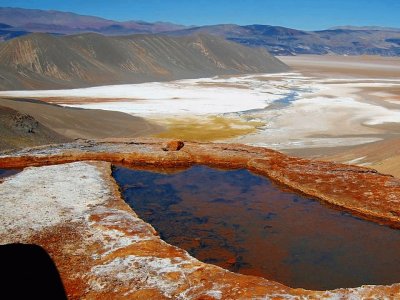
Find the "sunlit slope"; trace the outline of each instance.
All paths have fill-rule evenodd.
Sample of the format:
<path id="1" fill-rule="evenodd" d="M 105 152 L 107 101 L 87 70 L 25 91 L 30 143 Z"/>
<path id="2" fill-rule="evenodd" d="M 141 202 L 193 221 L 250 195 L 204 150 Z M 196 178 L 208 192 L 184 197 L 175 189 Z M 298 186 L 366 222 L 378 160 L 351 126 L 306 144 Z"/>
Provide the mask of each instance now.
<path id="1" fill-rule="evenodd" d="M 150 81 L 161 81 L 188 78 L 209 77 L 215 75 L 280 72 L 289 69 L 286 65 L 271 55 L 265 49 L 253 49 L 209 35 L 201 35 L 190 37 L 170 37 L 151 35 L 138 35 L 119 37 L 108 37 L 97 34 L 86 34 L 58 37 L 46 34 L 37 33 L 11 40 L 0 45 L 0 88 L 4 90 L 11 89 L 39 89 L 84 87 L 88 86 L 124 83 L 136 83 Z"/>

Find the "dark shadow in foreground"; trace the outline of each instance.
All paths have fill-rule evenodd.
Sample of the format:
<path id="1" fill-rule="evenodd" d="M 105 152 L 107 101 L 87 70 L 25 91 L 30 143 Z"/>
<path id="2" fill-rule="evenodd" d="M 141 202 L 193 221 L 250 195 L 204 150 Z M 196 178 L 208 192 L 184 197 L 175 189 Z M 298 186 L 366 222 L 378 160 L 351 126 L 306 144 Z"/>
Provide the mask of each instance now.
<path id="1" fill-rule="evenodd" d="M 64 287 L 62 283 L 60 275 L 53 261 L 46 251 L 41 247 L 37 245 L 25 244 L 9 244 L 0 246 L 0 288 L 2 295 L 9 295 L 13 299 L 67 299 Z"/>

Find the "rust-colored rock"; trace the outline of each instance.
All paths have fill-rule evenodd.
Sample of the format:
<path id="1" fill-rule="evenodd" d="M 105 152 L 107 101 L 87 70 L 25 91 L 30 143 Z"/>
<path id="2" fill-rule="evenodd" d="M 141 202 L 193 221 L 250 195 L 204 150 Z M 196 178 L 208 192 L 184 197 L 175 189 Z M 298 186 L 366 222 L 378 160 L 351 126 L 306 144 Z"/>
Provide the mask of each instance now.
<path id="1" fill-rule="evenodd" d="M 63 163 L 86 160 L 95 160 L 141 167 L 146 166 L 151 167 L 178 168 L 195 164 L 202 164 L 214 167 L 231 168 L 245 168 L 268 177 L 293 189 L 340 207 L 356 214 L 361 217 L 400 228 L 400 179 L 387 175 L 381 174 L 374 170 L 369 168 L 291 157 L 270 149 L 234 144 L 220 144 L 185 142 L 185 151 L 162 151 L 165 140 L 153 139 L 110 139 L 99 141 L 88 141 L 32 148 L 18 151 L 10 152 L 0 155 L 0 168 L 12 168 Z"/>
<path id="2" fill-rule="evenodd" d="M 162 150 L 167 151 L 178 151 L 184 147 L 184 143 L 183 141 L 175 140 L 174 141 L 170 141 L 165 144 L 162 148 Z"/>
<path id="3" fill-rule="evenodd" d="M 291 288 L 276 282 L 257 277 L 237 274 L 198 261 L 179 248 L 169 245 L 160 239 L 153 228 L 140 219 L 122 199 L 112 177 L 109 163 L 85 162 L 74 166 L 81 168 L 80 181 L 91 180 L 91 185 L 102 187 L 97 197 L 82 199 L 87 202 L 79 215 L 76 206 L 80 198 L 59 207 L 58 197 L 62 197 L 62 190 L 54 199 L 50 197 L 46 209 L 50 211 L 60 209 L 59 214 L 48 214 L 44 211 L 39 211 L 38 220 L 42 227 L 21 218 L 0 217 L 0 243 L 17 242 L 35 243 L 44 247 L 55 261 L 70 299 L 112 299 L 116 298 L 147 299 L 330 299 L 397 299 L 400 294 L 400 284 L 385 286 L 367 286 L 329 291 L 312 291 Z M 234 168 L 247 168 L 297 190 L 342 207 L 365 218 L 400 227 L 400 180 L 367 168 L 295 158 L 267 149 L 238 145 L 185 143 L 185 151 L 162 151 L 163 141 L 151 139 L 117 141 L 81 142 L 15 151 L 0 156 L 0 168 L 36 166 L 88 160 L 94 160 L 128 164 L 137 166 L 178 167 L 201 164 L 217 167 Z M 59 182 L 52 186 L 53 177 L 46 180 L 39 178 L 37 183 L 28 183 L 19 191 L 29 190 L 30 185 L 35 184 L 35 191 L 41 187 L 45 195 L 58 188 Z M 93 167 L 103 180 L 100 185 L 86 170 L 93 172 Z M 73 167 L 67 165 L 52 172 L 60 172 L 61 183 L 64 179 L 63 173 Z M 2 201 L 14 205 L 13 192 L 9 192 L 7 198 L 3 195 Z M 47 226 L 40 214 L 45 214 L 53 223 Z M 86 192 L 85 188 L 71 187 L 72 190 Z M 21 209 L 27 209 L 22 199 Z M 7 183 L 6 179 L 0 186 L 4 188 Z M 9 184 L 9 190 L 15 187 Z M 234 263 L 233 259 L 226 263 Z"/>

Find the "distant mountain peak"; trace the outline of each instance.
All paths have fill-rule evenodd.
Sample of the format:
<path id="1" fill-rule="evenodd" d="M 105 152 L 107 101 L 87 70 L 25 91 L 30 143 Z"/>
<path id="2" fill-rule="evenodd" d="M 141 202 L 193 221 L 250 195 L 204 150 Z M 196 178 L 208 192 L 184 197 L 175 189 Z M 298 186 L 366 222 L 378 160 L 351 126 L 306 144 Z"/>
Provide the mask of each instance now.
<path id="1" fill-rule="evenodd" d="M 53 32 L 55 33 L 68 34 L 92 31 L 107 34 L 122 34 L 145 33 L 156 33 L 173 30 L 184 29 L 188 27 L 166 22 L 159 22 L 153 23 L 142 21 L 116 21 L 94 16 L 82 15 L 71 12 L 65 12 L 53 10 L 25 9 L 23 8 L 0 7 L 0 22 L 29 31 Z"/>

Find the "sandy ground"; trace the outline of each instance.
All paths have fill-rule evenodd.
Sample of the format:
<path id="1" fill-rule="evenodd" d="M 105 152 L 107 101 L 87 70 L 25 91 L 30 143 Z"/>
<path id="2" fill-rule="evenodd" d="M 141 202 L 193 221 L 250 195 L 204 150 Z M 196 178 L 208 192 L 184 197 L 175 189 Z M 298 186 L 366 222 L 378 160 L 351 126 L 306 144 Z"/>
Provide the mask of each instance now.
<path id="1" fill-rule="evenodd" d="M 351 80 L 342 78 L 305 76 L 298 71 L 290 73 L 249 75 L 247 76 L 223 77 L 183 80 L 165 83 L 150 83 L 131 85 L 109 86 L 70 90 L 1 92 L 1 94 L 17 97 L 34 97 L 75 107 L 120 111 L 143 117 L 166 127 L 167 131 L 161 137 L 182 138 L 189 140 L 228 141 L 261 146 L 282 150 L 351 146 L 380 140 L 400 129 L 400 105 L 396 103 L 396 93 L 390 98 L 390 102 L 381 100 L 382 94 L 377 94 L 376 89 L 385 88 L 387 94 L 393 88 L 394 94 L 400 87 L 400 79 L 376 79 L 355 77 Z M 363 94 L 372 86 L 375 90 L 367 92 L 373 96 L 366 100 Z M 221 127 L 221 118 L 225 119 Z M 216 123 L 215 117 L 220 118 Z"/>
<path id="2" fill-rule="evenodd" d="M 392 57 L 360 56 L 361 57 L 325 56 L 304 55 L 295 57 L 280 57 L 284 62 L 305 75 L 325 79 L 329 82 L 329 88 L 321 94 L 333 98 L 339 94 L 348 95 L 360 102 L 375 105 L 397 112 L 400 108 L 400 88 L 396 82 L 400 76 L 400 58 Z M 378 135 L 381 140 L 371 143 L 352 147 L 342 146 L 333 148 L 297 149 L 286 150 L 290 154 L 327 160 L 372 167 L 383 173 L 390 174 L 400 178 L 400 138 L 399 121 L 397 117 L 391 120 L 383 118 L 380 123 L 372 122 L 365 125 L 386 133 Z"/>
<path id="3" fill-rule="evenodd" d="M 341 78 L 353 78 L 357 77 L 366 78 L 398 78 L 400 73 L 400 57 L 361 56 L 349 56 L 327 55 L 323 56 L 315 55 L 299 55 L 297 56 L 279 56 L 278 58 L 294 69 L 300 71 L 305 75 L 309 76 Z"/>

